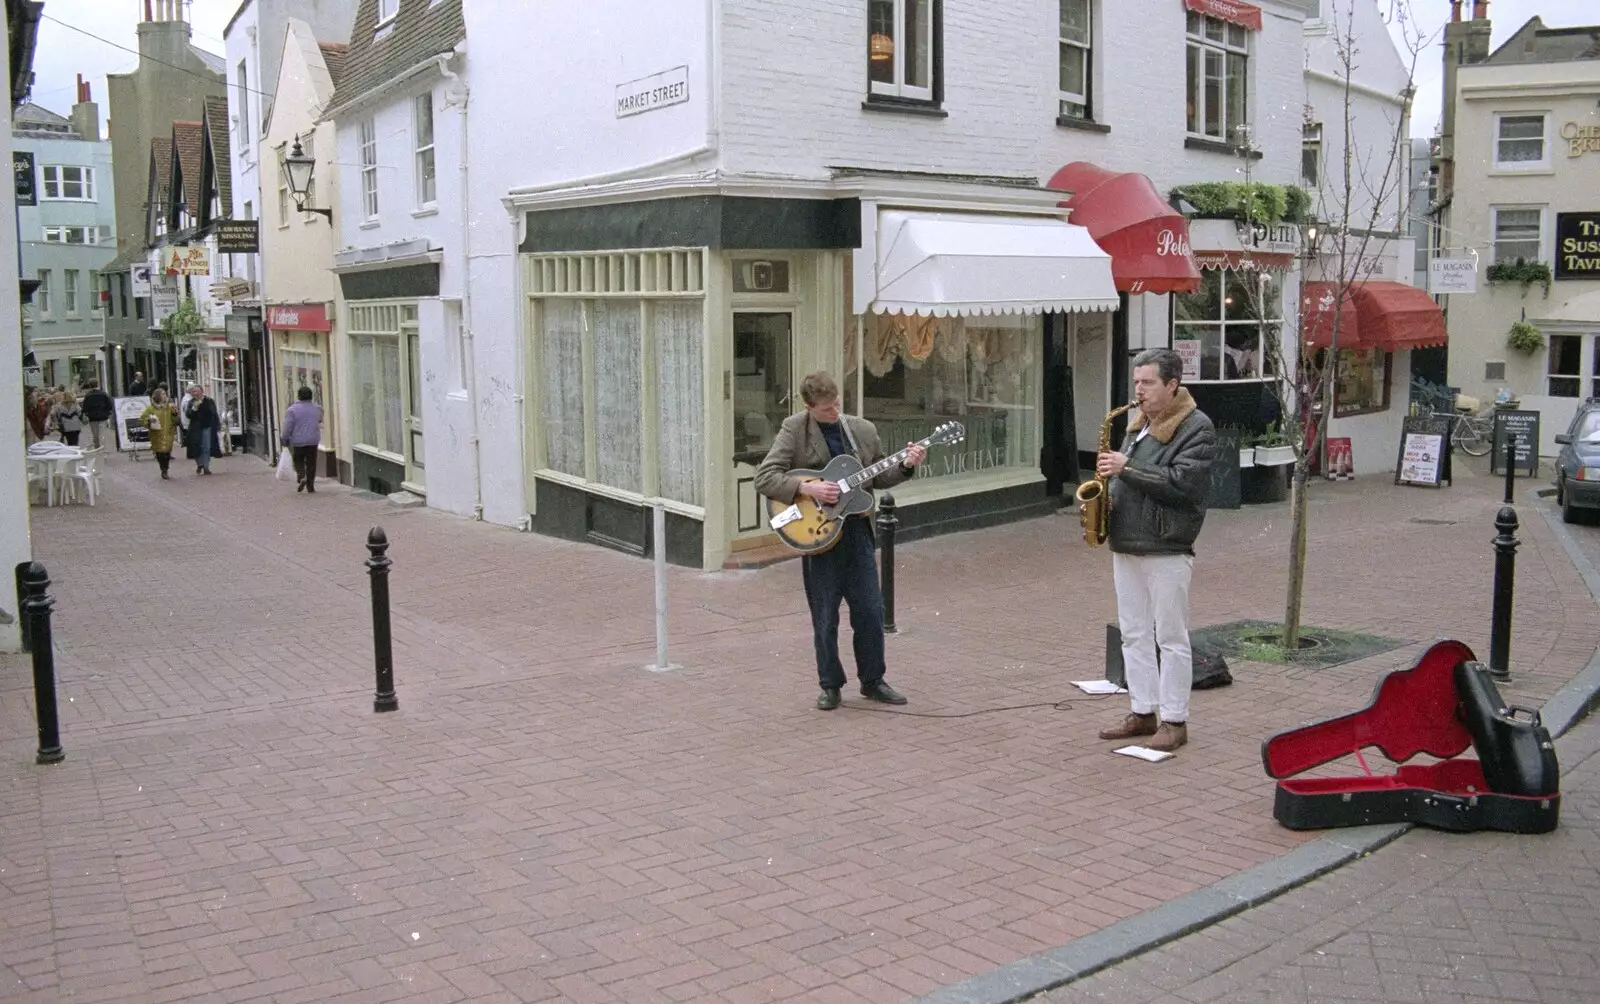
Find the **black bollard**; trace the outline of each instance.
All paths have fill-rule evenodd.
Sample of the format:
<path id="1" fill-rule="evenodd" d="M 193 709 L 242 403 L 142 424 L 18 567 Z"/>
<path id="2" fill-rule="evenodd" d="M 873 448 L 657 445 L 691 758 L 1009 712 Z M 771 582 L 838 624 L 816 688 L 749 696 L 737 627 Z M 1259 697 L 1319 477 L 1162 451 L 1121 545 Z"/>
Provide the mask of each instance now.
<path id="1" fill-rule="evenodd" d="M 1510 679 L 1509 658 L 1514 589 L 1515 553 L 1519 543 L 1515 535 L 1519 522 L 1514 509 L 1506 505 L 1499 512 L 1494 523 L 1500 534 L 1494 539 L 1495 561 L 1489 667 L 1493 679 L 1504 682 Z"/>
<path id="2" fill-rule="evenodd" d="M 1503 501 L 1506 506 L 1514 503 L 1514 487 L 1516 450 L 1519 438 L 1508 431 L 1506 442 L 1506 460 L 1504 497 Z"/>
<path id="3" fill-rule="evenodd" d="M 896 503 L 892 495 L 885 491 L 879 502 L 879 512 L 876 518 L 876 527 L 880 535 L 880 544 L 882 552 L 880 570 L 882 595 L 884 607 L 884 633 L 897 633 L 894 611 L 895 602 L 894 581 L 894 550 L 895 536 L 899 522 L 895 514 Z"/>
<path id="4" fill-rule="evenodd" d="M 21 579 L 26 595 L 22 603 L 22 615 L 28 629 L 31 645 L 39 744 L 36 760 L 38 764 L 58 763 L 66 758 L 60 743 L 53 657 L 53 645 L 50 620 L 54 602 L 46 593 L 50 581 L 42 564 L 33 562 L 22 572 Z"/>
<path id="5" fill-rule="evenodd" d="M 24 574 L 32 562 L 20 562 L 15 567 L 15 586 L 17 617 L 19 629 L 21 651 L 25 653 L 31 652 L 30 629 L 29 619 L 24 609 L 24 603 L 27 595 L 24 580 Z"/>
<path id="6" fill-rule="evenodd" d="M 391 561 L 386 555 L 389 544 L 382 528 L 375 525 L 369 533 L 366 545 L 372 556 L 366 561 L 371 581 L 376 681 L 374 712 L 394 711 L 398 709 L 398 699 L 394 689 L 388 580 Z"/>

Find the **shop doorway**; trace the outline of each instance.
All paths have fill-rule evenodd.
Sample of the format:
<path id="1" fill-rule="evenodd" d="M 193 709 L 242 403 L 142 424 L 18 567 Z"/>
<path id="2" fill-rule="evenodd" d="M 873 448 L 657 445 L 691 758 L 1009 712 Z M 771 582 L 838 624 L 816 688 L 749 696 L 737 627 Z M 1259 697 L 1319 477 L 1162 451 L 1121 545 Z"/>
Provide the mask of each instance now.
<path id="1" fill-rule="evenodd" d="M 740 310 L 733 313 L 733 360 L 729 423 L 733 444 L 733 497 L 730 507 L 730 537 L 736 550 L 741 541 L 756 542 L 772 535 L 764 517 L 764 506 L 754 487 L 755 470 L 770 448 L 782 422 L 800 407 L 794 357 L 794 312 L 790 310 Z"/>
<path id="2" fill-rule="evenodd" d="M 416 320 L 401 326 L 406 345 L 407 365 L 407 416 L 405 424 L 407 443 L 405 453 L 406 487 L 421 494 L 426 488 L 425 477 L 422 384 L 420 369 L 419 329 Z"/>

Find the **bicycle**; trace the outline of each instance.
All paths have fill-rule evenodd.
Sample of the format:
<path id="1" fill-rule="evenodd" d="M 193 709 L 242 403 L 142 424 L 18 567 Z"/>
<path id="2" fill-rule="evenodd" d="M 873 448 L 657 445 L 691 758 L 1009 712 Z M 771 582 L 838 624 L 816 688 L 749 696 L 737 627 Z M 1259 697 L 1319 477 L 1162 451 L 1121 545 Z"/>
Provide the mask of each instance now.
<path id="1" fill-rule="evenodd" d="M 1478 457 L 1488 455 L 1493 445 L 1493 419 L 1482 412 L 1475 414 L 1460 409 L 1455 418 L 1451 439 L 1452 446 L 1469 456 Z"/>

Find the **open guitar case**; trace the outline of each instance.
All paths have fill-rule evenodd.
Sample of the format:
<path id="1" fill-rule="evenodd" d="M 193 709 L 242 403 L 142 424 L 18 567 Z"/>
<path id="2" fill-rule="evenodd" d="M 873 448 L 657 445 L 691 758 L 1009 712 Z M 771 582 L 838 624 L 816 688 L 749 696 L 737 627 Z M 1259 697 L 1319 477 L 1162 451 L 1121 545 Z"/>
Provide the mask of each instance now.
<path id="1" fill-rule="evenodd" d="M 1556 828 L 1560 806 L 1559 767 L 1551 738 L 1535 710 L 1505 705 L 1486 669 L 1463 643 L 1444 640 L 1432 646 L 1413 668 L 1391 672 L 1379 683 L 1371 705 L 1360 711 L 1275 735 L 1262 742 L 1262 759 L 1266 774 L 1278 780 L 1273 815 L 1283 826 L 1295 830 L 1407 822 L 1458 832 L 1493 830 L 1518 833 L 1545 833 Z M 1353 776 L 1295 779 L 1296 774 L 1353 754 L 1364 773 Z M 1398 765 L 1423 753 L 1439 761 L 1401 767 L 1393 774 L 1373 773 L 1362 750 L 1372 746 Z M 1460 756 L 1471 747 L 1477 758 Z"/>

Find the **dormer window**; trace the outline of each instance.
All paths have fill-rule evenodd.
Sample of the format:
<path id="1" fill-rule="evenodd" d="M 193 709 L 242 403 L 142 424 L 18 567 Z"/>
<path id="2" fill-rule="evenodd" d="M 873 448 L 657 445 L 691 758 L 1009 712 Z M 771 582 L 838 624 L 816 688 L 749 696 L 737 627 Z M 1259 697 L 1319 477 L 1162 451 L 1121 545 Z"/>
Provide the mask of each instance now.
<path id="1" fill-rule="evenodd" d="M 400 0 L 378 0 L 377 7 L 377 16 L 375 27 L 381 28 L 396 18 Z"/>

